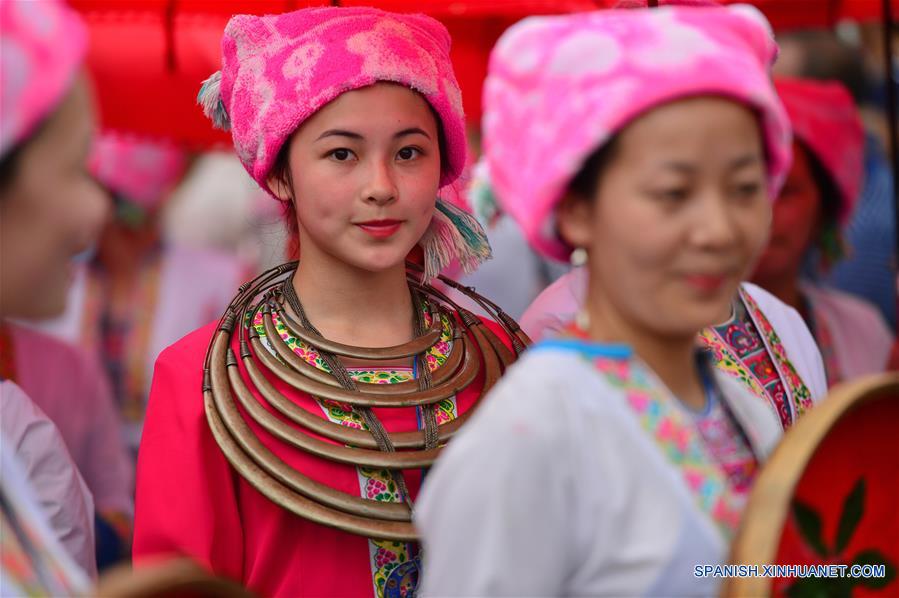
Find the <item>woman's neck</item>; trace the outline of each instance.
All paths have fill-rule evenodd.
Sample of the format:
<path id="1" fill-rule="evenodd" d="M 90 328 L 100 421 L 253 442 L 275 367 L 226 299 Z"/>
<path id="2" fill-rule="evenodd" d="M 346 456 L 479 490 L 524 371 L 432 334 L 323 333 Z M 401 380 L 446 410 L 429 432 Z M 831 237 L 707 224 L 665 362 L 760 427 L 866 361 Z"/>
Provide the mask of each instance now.
<path id="1" fill-rule="evenodd" d="M 292 281 L 309 321 L 326 337 L 341 343 L 367 347 L 389 346 L 408 342 L 414 335 L 412 317 L 413 304 L 406 277 L 404 263 L 383 271 L 373 272 L 357 268 L 338 259 L 312 251 L 304 251 Z"/>
<path id="2" fill-rule="evenodd" d="M 673 394 L 689 408 L 699 410 L 705 407 L 706 400 L 704 387 L 697 368 L 695 359 L 696 343 L 695 335 L 685 336 L 662 336 L 633 323 L 615 313 L 614 309 L 600 301 L 588 297 L 586 304 L 590 321 L 588 333 L 591 339 L 602 342 L 628 344 L 640 358 L 646 363 Z"/>

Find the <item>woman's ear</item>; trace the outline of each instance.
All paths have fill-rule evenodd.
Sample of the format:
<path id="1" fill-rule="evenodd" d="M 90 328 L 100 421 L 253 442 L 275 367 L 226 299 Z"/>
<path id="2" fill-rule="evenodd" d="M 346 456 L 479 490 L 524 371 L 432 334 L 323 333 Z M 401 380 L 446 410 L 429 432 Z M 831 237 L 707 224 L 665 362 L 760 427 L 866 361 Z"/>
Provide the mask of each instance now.
<path id="1" fill-rule="evenodd" d="M 270 173 L 266 180 L 269 189 L 281 202 L 293 202 L 293 195 L 292 190 L 288 184 L 280 177 Z"/>
<path id="2" fill-rule="evenodd" d="M 577 248 L 584 248 L 589 247 L 592 235 L 593 223 L 593 202 L 577 194 L 568 193 L 557 206 L 555 212 L 557 230 L 562 240 L 572 247 Z"/>

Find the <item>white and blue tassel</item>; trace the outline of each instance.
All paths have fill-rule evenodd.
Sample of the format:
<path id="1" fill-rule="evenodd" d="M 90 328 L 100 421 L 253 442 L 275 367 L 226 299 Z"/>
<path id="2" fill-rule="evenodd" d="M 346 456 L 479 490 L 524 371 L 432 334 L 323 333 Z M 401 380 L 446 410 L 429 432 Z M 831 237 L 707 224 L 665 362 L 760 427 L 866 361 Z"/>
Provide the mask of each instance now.
<path id="1" fill-rule="evenodd" d="M 424 281 L 428 282 L 432 280 L 456 258 L 465 273 L 471 273 L 482 263 L 493 256 L 485 230 L 475 218 L 463 210 L 438 198 L 434 215 L 428 229 L 420 242 L 424 250 Z"/>
<path id="2" fill-rule="evenodd" d="M 229 131 L 231 127 L 230 120 L 221 97 L 221 71 L 217 71 L 202 83 L 200 90 L 197 97 L 197 102 L 202 108 L 204 113 L 212 122 L 215 127 L 225 131 Z"/>

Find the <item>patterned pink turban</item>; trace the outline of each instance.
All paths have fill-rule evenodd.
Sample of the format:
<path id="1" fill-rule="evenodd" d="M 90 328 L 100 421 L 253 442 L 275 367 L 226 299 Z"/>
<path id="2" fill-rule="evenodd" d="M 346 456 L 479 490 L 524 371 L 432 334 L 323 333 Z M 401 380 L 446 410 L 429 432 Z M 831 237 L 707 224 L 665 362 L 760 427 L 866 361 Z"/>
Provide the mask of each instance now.
<path id="1" fill-rule="evenodd" d="M 87 34 L 86 29 L 77 14 L 58 0 L 1 0 L 0 5 L 0 157 L 5 156 L 8 151 L 31 135 L 42 120 L 48 116 L 67 94 L 81 65 L 86 49 Z"/>
<path id="2" fill-rule="evenodd" d="M 384 81 L 405 85 L 424 96 L 440 118 L 446 143 L 441 187 L 456 181 L 465 164 L 465 136 L 462 100 L 449 57 L 450 37 L 444 26 L 428 16 L 397 14 L 369 8 L 328 8 L 307 9 L 264 17 L 237 15 L 228 22 L 222 42 L 223 69 L 205 82 L 198 98 L 206 113 L 218 127 L 231 130 L 237 153 L 246 169 L 262 188 L 268 190 L 266 180 L 282 146 L 300 124 L 342 93 Z"/>
<path id="3" fill-rule="evenodd" d="M 840 195 L 841 204 L 838 216 L 841 225 L 846 223 L 860 194 L 863 178 L 864 131 L 858 111 L 850 94 L 840 83 L 785 78 L 776 80 L 775 85 L 791 121 L 795 137 L 804 144 L 830 175 Z"/>
<path id="4" fill-rule="evenodd" d="M 177 183 L 185 172 L 187 157 L 184 151 L 172 144 L 111 132 L 106 132 L 98 137 L 93 148 L 89 162 L 89 169 L 104 186 L 128 200 L 146 209 L 153 209 Z"/>
<path id="5" fill-rule="evenodd" d="M 502 36 L 492 52 L 484 92 L 484 149 L 492 187 L 500 206 L 518 222 L 530 243 L 543 254 L 564 261 L 572 250 L 558 237 L 552 213 L 585 160 L 631 121 L 659 105 L 689 96 L 712 95 L 727 97 L 751 107 L 759 114 L 767 151 L 770 194 L 775 198 L 791 162 L 791 136 L 789 122 L 768 75 L 777 50 L 769 24 L 757 10 L 748 6 L 717 7 L 670 6 L 652 9 L 611 10 L 552 17 L 531 17 L 515 25 Z"/>

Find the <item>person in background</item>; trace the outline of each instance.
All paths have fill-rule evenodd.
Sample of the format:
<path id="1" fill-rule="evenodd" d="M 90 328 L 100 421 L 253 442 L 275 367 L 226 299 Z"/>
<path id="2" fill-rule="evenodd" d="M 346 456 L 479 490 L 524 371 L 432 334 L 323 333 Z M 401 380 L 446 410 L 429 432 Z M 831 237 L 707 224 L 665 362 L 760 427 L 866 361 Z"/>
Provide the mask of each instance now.
<path id="1" fill-rule="evenodd" d="M 55 0 L 40 2 L 13 0 L 0 3 L 0 229 L 0 318 L 50 317 L 63 311 L 71 275 L 71 258 L 92 245 L 107 215 L 107 199 L 87 170 L 86 163 L 93 133 L 93 112 L 89 86 L 81 70 L 88 37 L 84 25 L 70 9 Z M 92 499 L 56 427 L 13 381 L 1 380 L 0 385 L 0 425 L 2 429 L 2 476 L 0 480 L 0 557 L 0 593 L 4 596 L 35 595 L 63 596 L 87 591 L 90 576 L 95 574 Z M 27 358 L 40 362 L 40 352 Z M 1 359 L 10 359 L 5 350 Z"/>
<path id="2" fill-rule="evenodd" d="M 817 250 L 819 267 L 826 270 L 843 258 L 842 228 L 850 220 L 862 186 L 864 136 L 857 110 L 849 93 L 839 83 L 794 79 L 777 79 L 776 87 L 791 119 L 794 132 L 794 162 L 774 210 L 770 239 L 752 277 L 755 282 L 798 311 L 808 324 L 822 352 L 829 385 L 869 373 L 881 372 L 886 368 L 893 342 L 893 336 L 876 307 L 861 299 L 831 287 L 815 283 L 802 277 L 803 265 L 810 250 Z"/>
<path id="3" fill-rule="evenodd" d="M 568 266 L 548 259 L 532 249 L 512 217 L 502 212 L 492 194 L 489 183 L 489 170 L 482 158 L 470 170 L 470 178 L 466 191 L 466 204 L 485 228 L 493 251 L 493 258 L 474 272 L 460 277 L 459 282 L 473 287 L 490 297 L 507 313 L 517 320 L 521 318 L 527 308 L 545 288 L 568 270 Z M 476 154 L 481 154 L 478 146 Z"/>
<path id="4" fill-rule="evenodd" d="M 789 122 L 768 75 L 777 50 L 768 22 L 754 7 L 665 7 L 649 10 L 606 10 L 567 16 L 526 18 L 505 32 L 491 54 L 484 96 L 484 146 L 495 194 L 538 250 L 564 260 L 577 248 L 587 253 L 587 292 L 582 311 L 561 338 L 536 344 L 505 374 L 465 429 L 450 443 L 426 480 L 414 519 L 423 537 L 425 560 L 423 594 L 439 596 L 537 595 L 544 596 L 715 595 L 719 580 L 693 577 L 695 563 L 723 563 L 758 469 L 781 436 L 783 424 L 773 406 L 730 375 L 713 367 L 709 353 L 697 347 L 696 335 L 732 314 L 734 297 L 765 244 L 772 204 L 790 164 Z"/>
<path id="5" fill-rule="evenodd" d="M 245 267 L 235 258 L 218 252 L 168 243 L 163 236 L 160 222 L 167 197 L 182 178 L 188 166 L 188 156 L 180 149 L 166 142 L 109 131 L 100 136 L 93 148 L 89 163 L 92 174 L 113 197 L 114 216 L 104 229 L 93 257 L 77 271 L 66 313 L 54 321 L 42 323 L 43 329 L 92 352 L 102 365 L 109 379 L 123 425 L 122 435 L 131 452 L 137 452 L 155 358 L 164 348 L 185 334 L 213 318 L 223 310 L 245 273 Z"/>
<path id="6" fill-rule="evenodd" d="M 172 193 L 167 203 L 163 220 L 164 237 L 173 245 L 200 248 L 233 255 L 248 267 L 248 274 L 262 272 L 285 261 L 286 232 L 278 205 L 248 177 L 238 157 L 233 152 L 215 151 L 198 155 L 184 179 Z"/>
<path id="7" fill-rule="evenodd" d="M 848 250 L 847 255 L 825 272 L 813 263 L 807 264 L 806 274 L 870 302 L 878 308 L 891 329 L 895 329 L 897 296 L 894 281 L 896 273 L 895 188 L 889 162 L 886 138 L 887 123 L 882 97 L 878 99 L 878 88 L 889 84 L 882 80 L 882 52 L 877 53 L 877 68 L 869 60 L 867 66 L 862 53 L 841 40 L 830 30 L 801 30 L 778 37 L 783 51 L 774 68 L 775 76 L 840 82 L 844 85 L 861 111 L 864 123 L 864 177 L 857 204 L 851 216 L 843 225 L 843 232 Z"/>

